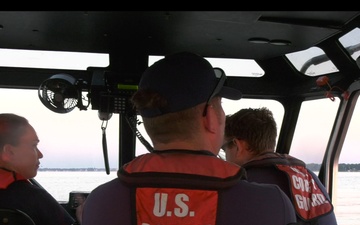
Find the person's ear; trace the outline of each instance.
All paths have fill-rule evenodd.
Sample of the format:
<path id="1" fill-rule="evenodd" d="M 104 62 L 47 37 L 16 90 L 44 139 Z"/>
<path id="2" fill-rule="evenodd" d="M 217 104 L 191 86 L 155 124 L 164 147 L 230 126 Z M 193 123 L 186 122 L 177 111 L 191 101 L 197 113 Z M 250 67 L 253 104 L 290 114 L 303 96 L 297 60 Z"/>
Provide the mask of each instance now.
<path id="1" fill-rule="evenodd" d="M 207 112 L 205 116 L 203 116 L 204 125 L 207 130 L 212 133 L 216 133 L 218 125 L 217 116 L 215 111 L 212 105 L 210 103 L 207 107 Z"/>
<path id="2" fill-rule="evenodd" d="M 247 146 L 248 146 L 246 141 L 238 139 L 234 139 L 235 145 L 236 143 L 237 150 L 237 154 L 245 153 L 247 150 Z"/>
<path id="3" fill-rule="evenodd" d="M 234 150 L 236 153 L 235 152 L 236 156 L 236 157 L 240 157 L 241 156 L 242 148 L 241 150 L 240 140 L 236 138 L 234 138 L 233 142 L 235 150 L 234 148 Z"/>
<path id="4" fill-rule="evenodd" d="M 2 161 L 6 161 L 6 162 L 11 160 L 12 156 L 14 155 L 13 150 L 11 145 L 7 144 L 6 143 L 3 147 L 1 154 L 1 157 Z"/>

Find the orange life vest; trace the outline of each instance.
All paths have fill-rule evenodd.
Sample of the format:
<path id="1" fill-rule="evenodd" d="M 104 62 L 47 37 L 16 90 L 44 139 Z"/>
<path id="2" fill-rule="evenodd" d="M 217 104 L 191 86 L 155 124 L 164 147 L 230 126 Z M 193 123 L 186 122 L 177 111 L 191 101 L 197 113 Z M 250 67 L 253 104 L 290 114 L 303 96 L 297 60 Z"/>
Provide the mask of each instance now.
<path id="1" fill-rule="evenodd" d="M 215 225 L 218 205 L 219 191 L 225 188 L 230 187 L 244 177 L 244 171 L 239 166 L 223 161 L 207 151 L 168 150 L 166 151 L 158 151 L 140 156 L 122 168 L 118 173 L 119 178 L 128 185 L 132 186 L 134 191 L 133 193 L 135 204 L 133 212 L 134 224 L 141 225 L 159 225 L 170 224 L 174 225 L 193 224 L 200 224 Z"/>
<path id="2" fill-rule="evenodd" d="M 299 217 L 306 221 L 310 221 L 327 214 L 333 211 L 333 207 L 326 195 L 315 181 L 306 168 L 306 164 L 302 161 L 296 158 L 286 154 L 281 154 L 272 152 L 268 152 L 259 156 L 242 166 L 246 168 L 272 165 L 279 170 L 285 173 L 289 181 L 292 202 Z"/>

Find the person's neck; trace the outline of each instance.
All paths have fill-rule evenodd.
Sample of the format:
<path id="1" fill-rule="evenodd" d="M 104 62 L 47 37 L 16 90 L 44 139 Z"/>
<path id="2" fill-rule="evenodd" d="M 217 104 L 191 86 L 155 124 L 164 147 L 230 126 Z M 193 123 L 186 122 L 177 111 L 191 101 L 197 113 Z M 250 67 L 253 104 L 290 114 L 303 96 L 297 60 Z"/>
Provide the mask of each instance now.
<path id="1" fill-rule="evenodd" d="M 185 142 L 177 141 L 179 142 L 174 142 L 163 144 L 165 143 L 159 143 L 155 144 L 154 142 L 154 149 L 158 150 L 159 151 L 167 150 L 171 149 L 186 150 L 194 151 L 205 150 L 209 151 L 215 154 L 216 156 L 218 153 L 218 151 L 214 151 L 214 150 L 210 145 L 206 144 L 196 143 L 189 142 Z"/>

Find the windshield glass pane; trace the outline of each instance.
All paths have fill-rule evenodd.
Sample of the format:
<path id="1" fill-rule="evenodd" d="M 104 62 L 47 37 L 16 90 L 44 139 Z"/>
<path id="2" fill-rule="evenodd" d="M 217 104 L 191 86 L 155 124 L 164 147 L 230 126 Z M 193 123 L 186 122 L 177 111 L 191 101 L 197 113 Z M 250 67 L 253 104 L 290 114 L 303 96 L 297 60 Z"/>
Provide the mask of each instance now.
<path id="1" fill-rule="evenodd" d="M 282 123 L 284 113 L 284 109 L 281 103 L 274 100 L 258 99 L 249 99 L 243 98 L 239 100 L 231 100 L 223 98 L 222 103 L 223 108 L 226 115 L 234 113 L 243 108 L 257 108 L 266 107 L 272 111 L 276 122 L 277 123 L 278 133 L 279 134 Z M 136 146 L 136 155 L 147 153 L 148 151 L 144 145 L 137 139 Z M 147 134 L 142 124 L 138 128 L 144 138 L 150 143 L 150 139 Z M 223 151 L 224 150 L 220 150 L 219 156 L 225 159 L 225 155 Z M 140 116 L 138 116 L 139 121 L 142 121 Z"/>
<path id="2" fill-rule="evenodd" d="M 5 49 L 0 49 L 0 66 L 9 67 L 37 68 L 52 69 L 66 69 L 81 70 L 85 70 L 89 67 L 105 67 L 109 65 L 109 58 L 108 54 L 92 53 L 68 52 L 46 51 L 25 50 Z"/>
<path id="3" fill-rule="evenodd" d="M 313 100 L 303 102 L 300 111 L 290 151 L 290 155 L 294 156 L 302 160 L 308 164 L 314 163 L 319 165 L 322 161 L 328 142 L 337 111 L 339 106 L 340 99 L 336 97 L 334 102 L 329 99 L 325 99 Z"/>
<path id="4" fill-rule="evenodd" d="M 261 77 L 264 75 L 264 71 L 254 60 L 242 59 L 220 58 L 206 58 L 212 65 L 214 67 L 218 67 L 224 70 L 225 74 L 228 76 L 249 77 Z M 163 58 L 163 56 L 149 56 L 149 66 L 153 64 L 155 62 Z"/>
<path id="5" fill-rule="evenodd" d="M 305 75 L 310 76 L 315 76 L 338 72 L 338 70 L 335 65 L 331 62 L 323 50 L 317 47 L 313 47 L 306 50 L 292 53 L 285 55 L 288 59 L 294 66 L 297 70 Z"/>
<path id="6" fill-rule="evenodd" d="M 355 60 L 359 57 L 360 53 L 360 30 L 359 28 L 355 28 L 355 29 L 345 35 L 340 38 L 339 39 L 340 43 L 342 44 L 349 54 Z"/>

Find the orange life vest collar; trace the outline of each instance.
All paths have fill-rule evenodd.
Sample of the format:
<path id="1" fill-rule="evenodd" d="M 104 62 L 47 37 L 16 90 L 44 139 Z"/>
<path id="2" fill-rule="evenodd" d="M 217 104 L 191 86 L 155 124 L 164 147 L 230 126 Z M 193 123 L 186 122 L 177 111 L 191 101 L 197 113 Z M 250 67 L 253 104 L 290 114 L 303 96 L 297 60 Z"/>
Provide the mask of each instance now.
<path id="1" fill-rule="evenodd" d="M 8 170 L 4 168 L 0 168 L 0 189 L 6 189 L 9 185 L 18 180 L 26 180 L 23 176 L 13 171 Z"/>
<path id="2" fill-rule="evenodd" d="M 129 163 L 123 166 L 118 173 L 118 177 L 125 181 L 127 183 L 139 186 L 161 186 L 165 185 L 168 186 L 206 188 L 223 188 L 231 186 L 240 179 L 245 179 L 245 172 L 241 167 L 218 158 L 213 154 L 207 151 L 172 150 L 167 150 L 165 151 L 157 151 L 139 156 Z"/>

